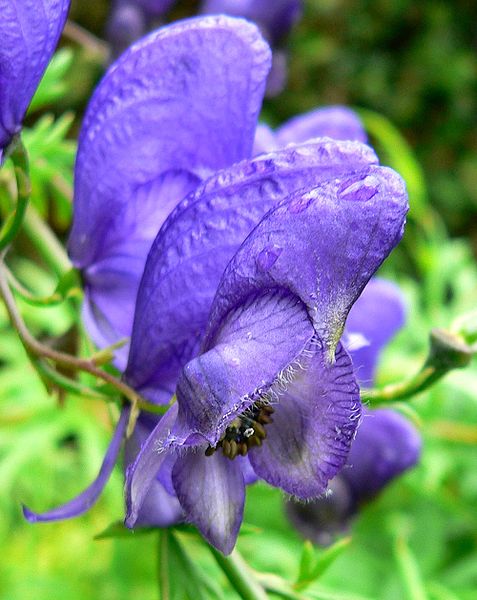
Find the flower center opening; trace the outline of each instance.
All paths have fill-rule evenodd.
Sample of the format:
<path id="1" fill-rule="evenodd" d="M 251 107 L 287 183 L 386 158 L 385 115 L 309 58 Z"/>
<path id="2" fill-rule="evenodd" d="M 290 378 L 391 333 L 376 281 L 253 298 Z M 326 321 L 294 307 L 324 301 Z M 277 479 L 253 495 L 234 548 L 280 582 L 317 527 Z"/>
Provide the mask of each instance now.
<path id="1" fill-rule="evenodd" d="M 205 452 L 205 456 L 212 456 L 218 448 L 222 448 L 223 455 L 232 460 L 238 455 L 245 456 L 251 447 L 262 445 L 263 441 L 267 436 L 265 426 L 273 422 L 271 415 L 274 411 L 273 407 L 269 404 L 258 402 L 253 405 L 244 413 L 234 419 L 226 429 L 222 437 L 215 447 L 209 446 Z"/>

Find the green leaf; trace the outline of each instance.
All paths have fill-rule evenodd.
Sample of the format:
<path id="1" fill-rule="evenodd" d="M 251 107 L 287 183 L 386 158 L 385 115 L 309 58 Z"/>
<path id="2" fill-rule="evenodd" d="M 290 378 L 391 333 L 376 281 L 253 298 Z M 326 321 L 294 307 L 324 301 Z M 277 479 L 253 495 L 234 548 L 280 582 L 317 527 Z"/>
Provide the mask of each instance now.
<path id="1" fill-rule="evenodd" d="M 63 275 L 56 286 L 55 290 L 51 295 L 43 296 L 35 296 L 14 278 L 10 278 L 10 282 L 16 293 L 27 303 L 33 306 L 44 307 L 60 304 L 69 298 L 81 298 L 83 293 L 81 287 L 80 275 L 76 269 L 72 268 Z"/>
<path id="2" fill-rule="evenodd" d="M 409 600 L 429 600 L 426 592 L 419 565 L 406 540 L 402 535 L 397 535 L 394 545 L 394 552 L 396 561 L 401 578 L 402 583 L 406 593 L 405 597 Z"/>
<path id="3" fill-rule="evenodd" d="M 313 552 L 314 548 L 310 542 L 305 542 L 302 554 L 300 565 L 299 575 L 294 587 L 299 590 L 304 589 L 323 575 L 323 574 L 347 548 L 351 542 L 351 537 L 346 537 L 337 541 L 331 546 L 325 550 L 321 550 Z"/>
<path id="4" fill-rule="evenodd" d="M 71 67 L 73 62 L 74 54 L 71 48 L 63 48 L 55 53 L 30 104 L 29 111 L 30 113 L 50 105 L 63 96 L 67 90 L 67 83 L 65 76 Z"/>
<path id="5" fill-rule="evenodd" d="M 158 582 L 161 600 L 211 600 L 211 598 L 221 598 L 220 592 L 215 592 L 216 587 L 213 581 L 209 581 L 205 574 L 198 569 L 173 531 L 165 528 L 159 534 Z"/>
<path id="6" fill-rule="evenodd" d="M 134 530 L 127 528 L 122 521 L 115 521 L 109 525 L 100 533 L 94 536 L 94 540 L 101 540 L 115 538 L 131 538 L 157 532 L 158 528 L 148 527 L 138 528 Z"/>
<path id="7" fill-rule="evenodd" d="M 405 179 L 408 190 L 411 208 L 411 216 L 417 220 L 426 218 L 428 214 L 428 194 L 424 174 L 422 169 L 407 141 L 396 127 L 384 115 L 365 109 L 357 109 L 366 129 L 371 136 L 376 139 L 379 145 L 385 154 L 385 160 Z"/>
<path id="8" fill-rule="evenodd" d="M 308 540 L 306 540 L 303 545 L 299 568 L 299 573 L 296 582 L 297 585 L 304 581 L 308 580 L 314 564 L 315 560 L 315 549 L 312 543 Z"/>

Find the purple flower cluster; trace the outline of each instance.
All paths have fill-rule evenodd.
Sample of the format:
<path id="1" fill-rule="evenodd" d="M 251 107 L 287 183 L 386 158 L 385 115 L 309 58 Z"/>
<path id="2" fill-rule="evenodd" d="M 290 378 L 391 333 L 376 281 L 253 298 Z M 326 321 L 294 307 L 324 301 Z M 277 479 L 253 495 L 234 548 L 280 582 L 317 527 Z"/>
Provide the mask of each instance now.
<path id="1" fill-rule="evenodd" d="M 65 23 L 69 7 L 70 1 L 64 0 L 0 0 L 0 165 L 5 150 L 20 129 L 27 109 L 55 49 Z"/>
<path id="2" fill-rule="evenodd" d="M 242 518 L 246 485 L 258 477 L 303 500 L 319 497 L 346 463 L 361 415 L 357 375 L 345 346 L 363 352 L 386 339 L 395 313 L 377 322 L 372 312 L 357 309 L 368 297 L 380 307 L 384 287 L 373 282 L 358 301 L 367 283 L 401 238 L 408 206 L 404 183 L 393 170 L 380 166 L 354 114 L 337 107 L 299 117 L 275 132 L 256 125 L 271 60 L 269 48 L 254 25 L 238 18 L 211 16 L 179 22 L 154 33 L 135 44 L 110 68 L 90 102 L 81 131 L 75 174 L 74 222 L 69 244 L 70 256 L 83 274 L 85 287 L 84 322 L 100 348 L 127 337 L 132 341 L 115 356 L 126 382 L 151 402 L 164 405 L 177 398 L 162 418 L 143 413 L 126 445 L 126 524 L 131 527 L 142 524 L 165 525 L 184 519 L 195 524 L 207 540 L 226 554 L 233 549 Z M 40 516 L 24 509 L 31 521 L 63 518 L 84 512 L 94 502 L 112 470 L 130 411 L 124 409 L 98 479 L 82 495 L 60 508 Z M 346 317 L 358 299 L 346 327 Z"/>

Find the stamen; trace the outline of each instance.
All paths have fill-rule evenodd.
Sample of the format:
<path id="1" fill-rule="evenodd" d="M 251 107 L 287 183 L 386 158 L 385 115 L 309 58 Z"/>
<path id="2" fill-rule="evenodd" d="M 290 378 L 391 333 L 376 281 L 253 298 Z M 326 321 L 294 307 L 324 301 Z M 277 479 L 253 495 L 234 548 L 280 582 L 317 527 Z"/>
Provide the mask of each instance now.
<path id="1" fill-rule="evenodd" d="M 222 448 L 223 455 L 232 460 L 238 455 L 245 456 L 250 448 L 255 447 L 260 447 L 267 436 L 265 426 L 273 422 L 271 415 L 274 411 L 273 407 L 262 402 L 258 402 L 248 408 L 246 412 L 234 419 L 226 429 L 224 434 L 215 447 L 209 446 L 205 452 L 205 456 L 212 456 L 218 448 Z"/>

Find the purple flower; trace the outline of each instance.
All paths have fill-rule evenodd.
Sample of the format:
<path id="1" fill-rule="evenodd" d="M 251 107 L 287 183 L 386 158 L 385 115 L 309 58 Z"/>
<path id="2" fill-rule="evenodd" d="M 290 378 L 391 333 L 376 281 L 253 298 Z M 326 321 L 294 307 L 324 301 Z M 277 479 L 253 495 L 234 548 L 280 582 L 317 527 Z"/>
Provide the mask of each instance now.
<path id="1" fill-rule="evenodd" d="M 0 164 L 4 152 L 14 136 L 20 131 L 24 115 L 55 49 L 65 23 L 69 6 L 69 0 L 38 0 L 34 2 L 27 0 L 0 0 L 0 37 L 2 41 L 0 47 Z"/>
<path id="2" fill-rule="evenodd" d="M 86 297 L 84 315 L 88 330 L 98 346 L 105 346 L 131 335 L 135 298 L 149 248 L 162 223 L 180 200 L 210 174 L 251 155 L 254 133 L 270 58 L 269 49 L 254 26 L 225 17 L 209 17 L 177 23 L 151 34 L 136 44 L 112 66 L 95 92 L 86 113 L 80 137 L 75 174 L 74 218 L 69 247 L 74 264 L 83 270 Z M 118 366 L 125 368 L 127 348 L 118 357 Z"/>
<path id="3" fill-rule="evenodd" d="M 274 131 L 266 124 L 259 124 L 256 130 L 254 145 L 254 153 L 258 154 L 272 151 L 281 148 L 291 143 L 302 143 L 316 137 L 329 137 L 339 140 L 353 140 L 367 143 L 367 137 L 360 120 L 356 114 L 349 108 L 337 105 L 318 108 L 289 120 Z"/>
<path id="4" fill-rule="evenodd" d="M 301 17 L 303 6 L 302 0 L 204 0 L 201 7 L 201 14 L 226 14 L 231 16 L 242 17 L 255 23 L 260 27 L 262 33 L 273 48 L 272 66 L 267 82 L 267 96 L 273 96 L 279 94 L 285 86 L 287 77 L 287 53 L 281 48 L 292 28 Z"/>
<path id="5" fill-rule="evenodd" d="M 107 24 L 106 31 L 107 36 L 112 48 L 112 56 L 117 57 L 124 51 L 135 41 L 144 35 L 148 30 L 152 29 L 153 21 L 163 16 L 170 8 L 175 0 L 116 0 L 113 4 Z"/>
<path id="6" fill-rule="evenodd" d="M 417 431 L 404 417 L 389 409 L 364 410 L 363 419 L 349 453 L 346 465 L 330 483 L 327 495 L 306 504 L 291 500 L 287 504 L 287 512 L 294 525 L 307 538 L 319 544 L 326 545 L 333 541 L 335 535 L 347 529 L 351 520 L 362 504 L 376 497 L 389 483 L 418 462 L 421 450 L 421 438 Z M 400 291 L 394 284 L 380 279 L 373 279 L 350 311 L 343 340 L 351 355 L 358 381 L 367 387 L 373 382 L 379 354 L 404 323 L 405 315 L 404 302 Z"/>
<path id="7" fill-rule="evenodd" d="M 259 26 L 264 36 L 269 42 L 273 46 L 279 45 L 289 33 L 292 28 L 301 17 L 303 6 L 302 0 L 203 0 L 201 8 L 201 14 L 224 14 L 237 17 L 242 17 L 255 23 Z"/>
<path id="8" fill-rule="evenodd" d="M 301 498 L 314 498 L 326 490 L 329 480 L 344 466 L 360 415 L 359 393 L 351 361 L 339 341 L 349 311 L 370 278 L 401 237 L 408 206 L 403 182 L 392 170 L 378 166 L 374 151 L 360 142 L 319 138 L 251 159 L 257 117 L 270 61 L 268 48 L 253 25 L 228 17 L 210 17 L 173 24 L 136 44 L 111 68 L 90 103 L 81 135 L 76 170 L 75 214 L 69 249 L 76 265 L 83 269 L 86 295 L 85 318 L 89 329 L 100 346 L 133 334 L 124 380 L 153 403 L 166 403 L 176 391 L 177 401 L 159 421 L 141 415 L 138 428 L 127 444 L 127 524 L 166 524 L 182 517 L 196 524 L 206 538 L 225 553 L 233 548 L 242 517 L 245 484 L 259 477 Z M 133 328 L 132 317 L 139 281 L 149 252 L 137 298 Z M 29 520 L 48 520 L 51 514 L 28 515 Z M 77 515 L 90 506 L 83 496 Z M 126 365 L 127 349 L 118 359 L 119 366 Z M 106 460 L 118 451 L 111 445 Z"/>
<path id="9" fill-rule="evenodd" d="M 206 538 L 224 552 L 232 550 L 241 520 L 244 498 L 243 461 L 232 460 L 240 453 L 251 465 L 257 476 L 302 499 L 314 498 L 325 492 L 329 480 L 344 466 L 360 413 L 359 394 L 351 362 L 339 342 L 348 311 L 375 270 L 400 237 L 406 209 L 405 191 L 398 177 L 386 168 L 358 163 L 365 148 L 358 143 L 326 140 L 261 157 L 225 171 L 203 184 L 178 207 L 161 229 L 149 255 L 139 292 L 126 380 L 154 402 L 169 398 L 177 380 L 177 404 L 155 429 L 128 471 L 128 526 L 133 526 L 149 486 L 165 461 L 174 460 L 172 483 L 187 519 L 195 523 Z M 260 222 L 245 239 L 252 224 L 242 216 L 256 214 Z M 291 194 L 290 186 L 296 186 L 303 191 Z M 263 217 L 271 201 L 272 209 Z"/>
<path id="10" fill-rule="evenodd" d="M 175 0 L 133 0 L 137 5 L 142 7 L 146 12 L 150 16 L 160 17 L 170 9 L 173 4 L 174 4 Z"/>

